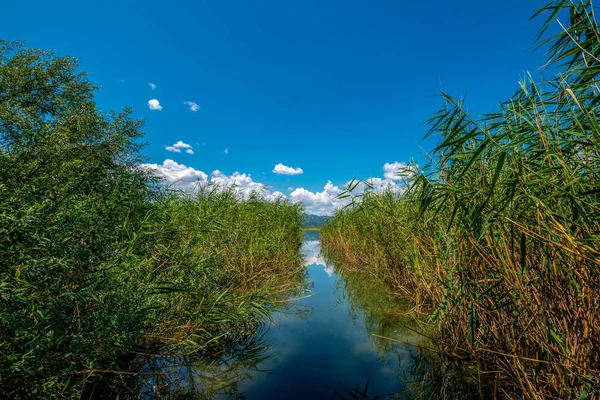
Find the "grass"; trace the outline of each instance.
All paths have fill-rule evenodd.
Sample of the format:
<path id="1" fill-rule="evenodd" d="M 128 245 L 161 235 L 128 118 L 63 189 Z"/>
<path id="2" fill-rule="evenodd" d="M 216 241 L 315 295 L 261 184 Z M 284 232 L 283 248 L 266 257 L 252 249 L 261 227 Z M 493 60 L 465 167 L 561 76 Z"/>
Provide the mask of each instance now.
<path id="1" fill-rule="evenodd" d="M 558 71 L 555 79 L 539 84 L 528 77 L 522 81 L 520 90 L 493 113 L 477 117 L 465 110 L 464 103 L 444 94 L 445 107 L 432 118 L 430 135 L 437 135 L 439 144 L 430 156 L 430 164 L 414 170 L 403 196 L 392 193 L 369 193 L 357 200 L 352 208 L 337 213 L 333 221 L 321 229 L 324 245 L 356 268 L 375 269 L 399 296 L 413 300 L 414 311 L 427 317 L 446 353 L 471 365 L 475 374 L 484 373 L 499 382 L 498 396 L 534 398 L 597 398 L 600 393 L 600 259 L 597 243 L 600 226 L 600 192 L 597 187 L 600 159 L 599 90 L 597 77 L 600 70 L 600 34 L 591 2 L 553 1 L 535 16 L 548 15 L 541 37 L 557 15 L 569 18 L 564 30 L 544 42 L 549 50 L 549 64 Z"/>
<path id="2" fill-rule="evenodd" d="M 139 166 L 143 123 L 132 118 L 129 110 L 113 114 L 97 110 L 93 96 L 95 88 L 77 68 L 76 60 L 40 50 L 25 48 L 23 44 L 0 41 L 0 391 L 6 398 L 84 398 L 99 386 L 121 385 L 126 378 L 135 376 L 145 355 L 167 352 L 193 357 L 219 357 L 235 344 L 255 335 L 261 324 L 289 295 L 303 285 L 304 272 L 299 251 L 302 239 L 302 209 L 285 201 L 266 202 L 257 194 L 242 200 L 233 189 L 203 186 L 192 196 L 167 189 Z"/>

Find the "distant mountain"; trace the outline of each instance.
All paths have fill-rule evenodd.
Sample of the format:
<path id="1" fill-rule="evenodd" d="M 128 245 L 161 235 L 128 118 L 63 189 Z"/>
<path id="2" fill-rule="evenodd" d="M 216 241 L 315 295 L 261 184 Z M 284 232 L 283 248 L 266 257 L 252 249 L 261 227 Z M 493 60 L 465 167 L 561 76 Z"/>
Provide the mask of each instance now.
<path id="1" fill-rule="evenodd" d="M 305 221 L 304 226 L 307 227 L 313 228 L 317 228 L 323 225 L 333 218 L 329 216 L 320 216 L 309 214 L 305 214 Z"/>

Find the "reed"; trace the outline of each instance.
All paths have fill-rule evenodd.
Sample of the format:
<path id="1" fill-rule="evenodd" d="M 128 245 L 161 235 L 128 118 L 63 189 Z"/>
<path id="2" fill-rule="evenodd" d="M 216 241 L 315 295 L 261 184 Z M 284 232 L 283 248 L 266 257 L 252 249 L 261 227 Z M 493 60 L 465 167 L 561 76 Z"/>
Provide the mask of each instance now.
<path id="1" fill-rule="evenodd" d="M 403 195 L 368 193 L 356 202 L 353 209 L 338 212 L 333 221 L 321 229 L 324 245 L 358 268 L 377 267 L 397 293 L 414 301 L 415 311 L 426 312 L 445 351 L 491 373 L 501 383 L 500 396 L 534 398 L 598 398 L 600 390 L 600 259 L 597 242 L 600 225 L 600 191 L 597 183 L 600 160 L 599 90 L 597 77 L 600 70 L 600 34 L 591 1 L 554 1 L 534 16 L 548 15 L 540 37 L 544 37 L 557 14 L 569 18 L 558 34 L 540 42 L 549 47 L 549 64 L 557 73 L 556 78 L 538 85 L 528 76 L 520 84 L 520 90 L 494 112 L 481 116 L 471 115 L 462 102 L 444 94 L 445 107 L 432 117 L 430 134 L 440 138 L 431 158 L 432 162 L 415 172 Z"/>
<path id="2" fill-rule="evenodd" d="M 174 350 L 179 354 L 218 357 L 234 342 L 253 335 L 275 307 L 301 285 L 304 277 L 300 252 L 302 219 L 301 208 L 285 201 L 267 202 L 256 194 L 245 200 L 236 195 L 236 190 L 205 186 L 192 196 L 167 189 L 139 166 L 143 122 L 132 118 L 129 111 L 107 114 L 97 109 L 93 97 L 95 87 L 78 70 L 77 60 L 34 49 L 26 49 L 23 44 L 0 41 L 0 393 L 2 398 L 84 398 L 101 378 L 116 377 L 116 383 L 137 374 L 133 368 L 142 354 Z"/>

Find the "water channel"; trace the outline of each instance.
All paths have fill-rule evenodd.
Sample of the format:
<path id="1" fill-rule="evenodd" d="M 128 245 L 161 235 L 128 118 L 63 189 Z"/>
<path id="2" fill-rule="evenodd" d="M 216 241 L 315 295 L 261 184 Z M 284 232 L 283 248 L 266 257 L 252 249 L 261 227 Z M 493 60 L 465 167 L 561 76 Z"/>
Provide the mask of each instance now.
<path id="1" fill-rule="evenodd" d="M 177 386 L 167 397 L 176 398 L 308 399 L 404 398 L 408 383 L 418 380 L 420 349 L 424 339 L 416 333 L 414 322 L 402 313 L 408 307 L 397 300 L 384 284 L 364 273 L 342 272 L 333 264 L 325 260 L 321 252 L 318 232 L 306 232 L 302 250 L 307 271 L 308 289 L 305 295 L 292 301 L 287 309 L 274 313 L 271 323 L 265 325 L 261 333 L 249 343 L 243 343 L 227 357 L 217 359 L 213 365 L 205 362 L 184 364 L 165 359 L 160 367 L 171 375 L 178 375 Z"/>

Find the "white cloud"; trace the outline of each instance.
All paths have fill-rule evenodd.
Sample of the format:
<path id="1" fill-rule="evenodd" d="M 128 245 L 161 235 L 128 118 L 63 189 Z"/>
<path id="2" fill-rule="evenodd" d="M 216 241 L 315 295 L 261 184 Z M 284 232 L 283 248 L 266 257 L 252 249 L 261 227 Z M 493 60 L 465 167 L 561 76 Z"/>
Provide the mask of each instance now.
<path id="1" fill-rule="evenodd" d="M 286 166 L 281 163 L 278 163 L 274 168 L 272 172 L 277 174 L 284 175 L 294 175 L 303 174 L 303 170 L 300 168 L 294 168 Z"/>
<path id="2" fill-rule="evenodd" d="M 229 152 L 228 148 L 225 148 L 224 153 L 226 154 L 230 153 Z"/>
<path id="3" fill-rule="evenodd" d="M 148 84 L 152 90 L 156 90 L 157 86 L 153 83 L 148 83 Z"/>
<path id="4" fill-rule="evenodd" d="M 218 170 L 216 170 L 211 173 L 210 183 L 223 188 L 234 188 L 236 192 L 246 199 L 252 192 L 256 192 L 264 196 L 269 196 L 269 191 L 263 183 L 254 182 L 250 174 L 247 174 L 236 172 L 229 176 Z"/>
<path id="5" fill-rule="evenodd" d="M 305 207 L 307 212 L 317 215 L 332 215 L 336 210 L 349 204 L 351 200 L 350 196 L 339 200 L 337 197 L 344 191 L 344 187 L 336 186 L 329 181 L 320 192 L 312 192 L 302 188 L 298 188 L 292 191 L 289 195 L 289 199 L 294 202 L 301 202 Z M 404 189 L 404 185 L 395 181 L 402 178 L 396 176 L 392 173 L 392 175 L 387 175 L 385 179 L 375 177 L 359 183 L 353 190 L 352 195 L 357 196 L 361 195 L 367 190 L 378 192 L 389 190 L 398 193 L 402 193 Z M 398 166 L 406 169 L 410 172 L 410 167 L 406 167 L 405 163 L 396 163 L 392 164 L 385 164 L 384 171 L 396 170 Z M 388 176 L 394 177 L 394 179 L 388 178 Z"/>
<path id="6" fill-rule="evenodd" d="M 193 148 L 190 144 L 184 143 L 181 140 L 171 146 L 166 146 L 165 148 L 167 151 L 172 152 L 180 153 L 182 149 L 188 149 L 184 151 L 189 154 L 194 154 L 193 150 L 191 149 Z"/>
<path id="7" fill-rule="evenodd" d="M 332 184 L 329 180 L 323 191 L 314 193 L 302 188 L 295 189 L 288 197 L 294 202 L 299 202 L 305 205 L 307 211 L 312 214 L 319 215 L 331 215 L 335 210 L 348 204 L 349 199 L 337 199 L 336 197 L 342 192 L 341 188 Z"/>
<path id="8" fill-rule="evenodd" d="M 379 193 L 386 190 L 399 193 L 404 190 L 404 186 L 391 179 L 370 178 L 364 182 L 359 183 L 359 184 L 353 192 L 355 194 L 360 194 L 364 193 L 366 189 L 372 190 Z"/>
<path id="9" fill-rule="evenodd" d="M 254 181 L 251 175 L 237 172 L 228 175 L 218 170 L 213 171 L 209 176 L 203 172 L 168 159 L 161 164 L 142 164 L 142 167 L 151 170 L 158 176 L 164 179 L 165 183 L 179 189 L 192 192 L 198 189 L 198 185 L 212 184 L 222 188 L 233 188 L 241 197 L 248 198 L 253 192 L 272 202 L 279 199 L 289 199 L 290 201 L 303 204 L 307 212 L 316 215 L 331 215 L 338 209 L 343 207 L 350 203 L 350 197 L 341 199 L 336 198 L 344 191 L 343 187 L 337 186 L 328 181 L 322 191 L 312 192 L 303 188 L 287 188 L 291 192 L 287 197 L 284 193 L 277 191 L 271 192 L 264 184 Z M 378 192 L 389 190 L 401 194 L 405 187 L 401 183 L 389 178 L 372 178 L 364 182 L 359 183 L 351 194 L 356 195 L 361 195 L 367 190 L 372 190 Z M 180 141 L 169 147 L 191 150 L 191 146 Z"/>
<path id="10" fill-rule="evenodd" d="M 196 112 L 201 108 L 199 105 L 194 102 L 190 101 L 185 101 L 184 104 L 188 106 L 191 111 Z"/>
<path id="11" fill-rule="evenodd" d="M 162 164 L 142 164 L 141 167 L 154 172 L 154 174 L 163 179 L 166 184 L 182 190 L 194 190 L 198 184 L 206 184 L 208 181 L 208 176 L 203 172 L 179 163 L 169 159 L 165 159 Z"/>
<path id="12" fill-rule="evenodd" d="M 267 194 L 265 197 L 266 199 L 270 201 L 281 200 L 287 199 L 287 196 L 283 193 L 279 191 L 275 191 L 275 192 Z"/>
<path id="13" fill-rule="evenodd" d="M 269 189 L 263 184 L 253 180 L 250 174 L 236 172 L 231 175 L 228 175 L 218 170 L 213 171 L 209 176 L 203 172 L 168 159 L 161 164 L 142 164 L 141 168 L 152 171 L 157 176 L 168 186 L 188 192 L 195 192 L 200 185 L 212 184 L 221 189 L 231 188 L 244 198 L 248 198 L 253 192 L 271 201 L 282 199 L 287 199 L 286 195 L 278 191 L 271 193 Z"/>
<path id="14" fill-rule="evenodd" d="M 152 99 L 148 101 L 148 105 L 151 111 L 152 110 L 157 110 L 161 111 L 163 107 L 162 107 L 157 99 Z"/>
<path id="15" fill-rule="evenodd" d="M 392 163 L 385 163 L 383 167 L 384 172 L 384 176 L 386 179 L 397 180 L 401 180 L 405 178 L 411 174 L 412 168 L 404 162 L 396 162 Z"/>

